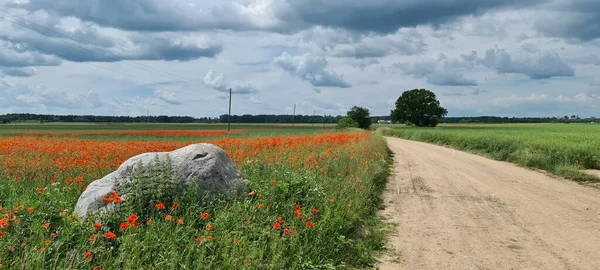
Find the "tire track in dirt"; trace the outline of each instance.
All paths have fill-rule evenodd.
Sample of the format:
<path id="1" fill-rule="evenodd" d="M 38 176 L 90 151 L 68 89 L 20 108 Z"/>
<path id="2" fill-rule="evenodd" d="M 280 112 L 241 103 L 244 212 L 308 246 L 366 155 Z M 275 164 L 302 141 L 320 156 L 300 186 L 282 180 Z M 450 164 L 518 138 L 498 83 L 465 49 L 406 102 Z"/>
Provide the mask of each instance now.
<path id="1" fill-rule="evenodd" d="M 395 156 L 394 174 L 390 179 L 384 195 L 384 207 L 380 214 L 395 227 L 387 246 L 388 251 L 381 258 L 378 268 L 383 269 L 600 269 L 600 190 L 583 186 L 571 181 L 552 178 L 542 173 L 518 167 L 509 163 L 501 162 L 439 146 L 395 138 L 386 138 Z"/>

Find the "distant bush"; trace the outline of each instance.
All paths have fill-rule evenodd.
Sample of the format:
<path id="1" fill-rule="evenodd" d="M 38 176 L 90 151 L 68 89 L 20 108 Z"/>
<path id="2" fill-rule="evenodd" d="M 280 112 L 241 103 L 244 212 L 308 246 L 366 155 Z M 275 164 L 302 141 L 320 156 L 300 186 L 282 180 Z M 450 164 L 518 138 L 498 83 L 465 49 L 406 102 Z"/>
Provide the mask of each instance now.
<path id="1" fill-rule="evenodd" d="M 338 123 L 336 128 L 340 129 L 351 128 L 357 128 L 359 127 L 359 123 L 348 117 L 344 118 L 342 118 Z"/>

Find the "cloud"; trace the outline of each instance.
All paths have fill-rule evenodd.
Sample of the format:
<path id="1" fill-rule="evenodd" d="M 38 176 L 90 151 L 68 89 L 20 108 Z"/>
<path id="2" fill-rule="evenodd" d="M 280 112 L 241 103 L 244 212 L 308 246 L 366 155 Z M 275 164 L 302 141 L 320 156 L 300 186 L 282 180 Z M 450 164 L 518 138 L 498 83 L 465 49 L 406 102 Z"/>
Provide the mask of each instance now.
<path id="1" fill-rule="evenodd" d="M 182 103 L 179 99 L 175 93 L 169 91 L 161 90 L 156 90 L 155 93 L 156 96 L 161 100 L 170 104 L 175 105 L 181 105 Z"/>
<path id="2" fill-rule="evenodd" d="M 81 93 L 70 93 L 50 88 L 40 85 L 15 85 L 4 83 L 0 83 L 0 96 L 4 97 L 0 101 L 0 105 L 4 107 L 10 107 L 31 108 L 36 107 L 64 109 L 89 109 L 98 108 L 104 106 L 99 93 L 92 91 Z"/>
<path id="3" fill-rule="evenodd" d="M 225 81 L 224 75 L 221 74 L 217 76 L 213 70 L 209 70 L 203 79 L 204 84 L 210 87 L 215 90 L 222 92 L 228 93 L 230 88 L 232 89 L 232 93 L 245 95 L 260 92 L 254 88 L 248 83 L 238 81 L 234 81 L 230 83 Z"/>
<path id="4" fill-rule="evenodd" d="M 487 91 L 483 91 L 478 88 L 476 88 L 470 91 L 462 91 L 454 92 L 442 93 L 443 96 L 469 96 L 471 95 L 476 96 L 486 92 Z"/>
<path id="5" fill-rule="evenodd" d="M 575 69 L 561 59 L 559 55 L 555 52 L 548 52 L 538 57 L 513 60 L 509 53 L 501 49 L 487 49 L 484 59 L 480 59 L 480 63 L 487 67 L 492 69 L 501 74 L 509 73 L 522 74 L 526 75 L 533 79 L 545 79 L 553 77 L 563 76 L 570 77 L 575 76 Z"/>
<path id="6" fill-rule="evenodd" d="M 0 73 L 7 76 L 18 77 L 29 77 L 33 76 L 37 74 L 37 70 L 36 69 L 32 67 L 20 68 L 16 68 L 12 67 L 14 68 L 2 68 L 0 69 Z"/>
<path id="7" fill-rule="evenodd" d="M 328 62 L 324 57 L 315 56 L 307 53 L 300 56 L 295 56 L 293 57 L 286 52 L 285 52 L 273 60 L 273 63 L 277 66 L 283 69 L 293 75 L 295 75 L 311 83 L 312 86 L 319 87 L 334 87 L 347 88 L 352 86 L 349 83 L 345 82 L 342 75 L 332 71 L 327 70 Z"/>
<path id="8" fill-rule="evenodd" d="M 264 102 L 260 100 L 255 97 L 250 97 L 249 100 L 251 103 L 260 104 L 261 104 Z"/>
<path id="9" fill-rule="evenodd" d="M 0 37 L 0 66 L 7 67 L 17 67 L 40 66 L 56 66 L 61 64 L 61 60 L 54 56 L 43 54 L 39 52 L 32 52 L 27 50 L 27 47 L 20 43 L 3 40 Z"/>
<path id="10" fill-rule="evenodd" d="M 528 42 L 521 44 L 521 48 L 525 51 L 526 51 L 530 53 L 536 53 L 540 52 L 539 46 L 533 43 Z"/>
<path id="11" fill-rule="evenodd" d="M 591 41 L 600 38 L 600 1 L 594 0 L 580 0 L 576 1 L 568 0 L 555 0 L 551 6 L 549 11 L 538 16 L 534 26 L 537 30 L 547 36 L 553 37 L 568 38 L 584 41 Z"/>
<path id="12" fill-rule="evenodd" d="M 92 24 L 86 24 L 76 19 L 68 18 L 56 18 L 32 13 L 32 17 L 22 18 L 27 19 L 30 23 L 17 18 L 10 18 L 20 25 L 14 25 L 10 24 L 0 27 L 0 36 L 10 41 L 9 46 L 17 47 L 23 52 L 51 55 L 67 60 L 77 62 L 113 62 L 127 60 L 145 60 L 188 61 L 203 58 L 213 58 L 222 51 L 222 44 L 206 36 L 196 34 L 160 33 L 140 33 L 124 32 L 119 30 L 100 28 Z M 38 61 L 43 60 L 38 57 Z"/>
<path id="13" fill-rule="evenodd" d="M 320 94 L 322 91 L 318 88 L 313 88 L 313 91 Z"/>
<path id="14" fill-rule="evenodd" d="M 332 0 L 328 1 L 316 0 L 277 0 L 203 1 L 199 3 L 181 0 L 164 1 L 160 0 L 121 1 L 115 0 L 102 1 L 92 0 L 84 0 L 57 2 L 42 0 L 31 0 L 29 4 L 22 6 L 30 11 L 44 11 L 64 17 L 74 17 L 103 26 L 133 31 L 161 32 L 168 31 L 197 31 L 219 29 L 223 30 L 246 31 L 258 30 L 285 33 L 297 31 L 319 25 L 327 27 L 341 28 L 353 31 L 369 31 L 381 33 L 392 33 L 402 27 L 411 27 L 424 24 L 438 25 L 463 16 L 478 14 L 505 7 L 518 6 L 526 6 L 539 3 L 540 0 L 521 1 L 517 0 L 457 0 L 453 1 L 439 0 L 420 0 L 398 1 L 393 0 L 361 1 Z"/>
<path id="15" fill-rule="evenodd" d="M 438 59 L 433 59 L 417 62 L 411 65 L 398 63 L 392 65 L 392 69 L 400 69 L 407 75 L 411 75 L 418 78 L 425 78 L 427 82 L 435 85 L 446 86 L 475 86 L 479 84 L 473 79 L 464 78 L 463 72 L 470 70 L 473 66 L 471 63 L 447 58 L 444 54 L 440 54 Z"/>
<path id="16" fill-rule="evenodd" d="M 593 94 L 579 93 L 573 96 L 563 95 L 553 96 L 546 94 L 533 94 L 521 96 L 517 95 L 511 95 L 513 96 L 495 98 L 491 100 L 491 104 L 504 108 L 509 108 L 532 105 L 539 105 L 548 107 L 562 105 L 570 105 L 591 107 L 596 108 L 600 107 L 600 96 Z"/>

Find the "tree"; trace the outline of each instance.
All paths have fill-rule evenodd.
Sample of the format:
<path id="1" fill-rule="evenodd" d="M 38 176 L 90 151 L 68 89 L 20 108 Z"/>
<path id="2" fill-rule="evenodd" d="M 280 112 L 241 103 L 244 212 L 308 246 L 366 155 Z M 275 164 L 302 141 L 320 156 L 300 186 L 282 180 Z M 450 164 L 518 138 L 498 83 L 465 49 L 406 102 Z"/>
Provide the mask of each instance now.
<path id="1" fill-rule="evenodd" d="M 359 124 L 359 127 L 363 129 L 369 129 L 371 125 L 370 114 L 369 110 L 365 108 L 356 106 L 354 106 L 347 112 L 347 116 Z"/>
<path id="2" fill-rule="evenodd" d="M 447 115 L 447 110 L 441 106 L 439 101 L 434 93 L 425 89 L 414 89 L 409 91 L 405 91 L 398 99 L 396 102 L 396 108 L 391 113 L 392 119 L 395 121 L 412 123 L 417 126 L 427 126 L 432 127 L 436 126 L 441 118 Z"/>
<path id="3" fill-rule="evenodd" d="M 357 128 L 359 127 L 359 123 L 355 121 L 351 118 L 347 117 L 345 117 L 338 122 L 337 127 L 338 129 L 353 128 Z"/>

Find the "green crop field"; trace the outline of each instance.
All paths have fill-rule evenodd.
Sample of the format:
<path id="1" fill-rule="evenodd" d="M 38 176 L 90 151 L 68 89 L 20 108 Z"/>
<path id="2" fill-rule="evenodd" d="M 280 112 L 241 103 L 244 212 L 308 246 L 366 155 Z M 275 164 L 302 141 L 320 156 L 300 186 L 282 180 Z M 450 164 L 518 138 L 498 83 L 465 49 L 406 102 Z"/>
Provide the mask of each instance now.
<path id="1" fill-rule="evenodd" d="M 0 126 L 0 269 L 139 269 L 143 268 L 184 269 L 317 269 L 364 268 L 373 265 L 375 252 L 383 247 L 385 235 L 376 216 L 390 163 L 388 149 L 383 139 L 366 131 L 333 129 L 329 126 L 309 125 L 232 125 L 233 130 L 227 133 L 225 125 L 170 125 L 24 124 Z M 200 142 L 212 143 L 225 150 L 249 182 L 247 188 L 240 198 L 224 198 L 214 201 L 198 200 L 193 187 L 184 193 L 173 192 L 166 172 L 160 171 L 137 181 L 156 181 L 155 190 L 132 196 L 140 199 L 124 202 L 119 211 L 79 219 L 72 211 L 80 195 L 91 182 L 113 171 L 125 160 L 140 153 L 169 151 Z M 118 204 L 119 191 L 104 199 L 103 203 Z"/>
<path id="2" fill-rule="evenodd" d="M 424 128 L 406 127 L 384 128 L 379 130 L 384 135 L 444 145 L 483 155 L 499 160 L 508 161 L 523 166 L 545 170 L 555 175 L 579 181 L 588 181 L 595 182 L 600 180 L 596 177 L 580 171 L 587 169 L 600 170 L 600 124 L 506 124 L 484 125 L 458 125 L 441 125 L 436 128 Z"/>

